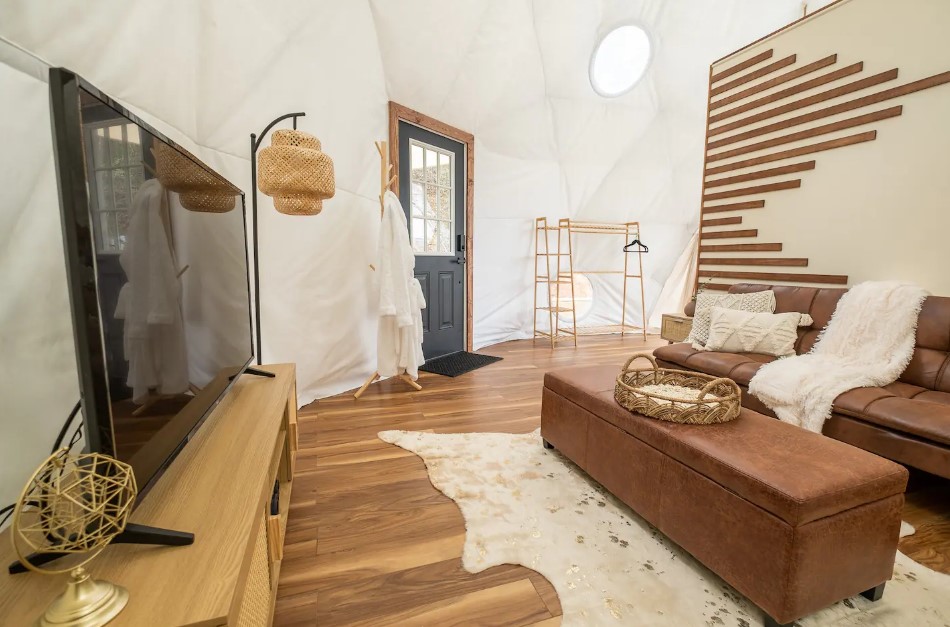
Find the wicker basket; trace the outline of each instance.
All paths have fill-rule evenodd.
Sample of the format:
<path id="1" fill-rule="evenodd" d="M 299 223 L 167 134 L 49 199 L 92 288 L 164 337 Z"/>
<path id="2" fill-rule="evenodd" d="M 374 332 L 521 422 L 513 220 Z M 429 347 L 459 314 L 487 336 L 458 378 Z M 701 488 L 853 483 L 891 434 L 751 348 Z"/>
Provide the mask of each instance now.
<path id="1" fill-rule="evenodd" d="M 740 411 L 741 393 L 736 383 L 729 378 L 717 378 L 700 373 L 673 369 L 659 368 L 652 355 L 643 353 L 632 356 L 626 363 L 616 381 L 615 390 L 615 400 L 627 410 L 665 421 L 689 424 L 713 424 L 726 422 L 737 418 Z M 651 368 L 631 368 L 631 363 L 640 358 L 650 360 Z M 665 386 L 664 390 L 653 386 Z"/>

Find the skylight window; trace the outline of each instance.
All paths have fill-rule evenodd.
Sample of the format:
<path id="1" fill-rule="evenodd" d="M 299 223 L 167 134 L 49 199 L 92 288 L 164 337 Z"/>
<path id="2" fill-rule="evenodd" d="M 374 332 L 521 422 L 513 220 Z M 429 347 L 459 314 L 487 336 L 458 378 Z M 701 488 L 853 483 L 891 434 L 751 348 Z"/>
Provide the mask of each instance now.
<path id="1" fill-rule="evenodd" d="M 628 24 L 609 31 L 599 42 L 592 55 L 590 65 L 590 81 L 595 92 L 604 97 L 617 97 L 631 90 L 643 76 L 651 60 L 652 47 L 648 34 L 639 26 Z"/>

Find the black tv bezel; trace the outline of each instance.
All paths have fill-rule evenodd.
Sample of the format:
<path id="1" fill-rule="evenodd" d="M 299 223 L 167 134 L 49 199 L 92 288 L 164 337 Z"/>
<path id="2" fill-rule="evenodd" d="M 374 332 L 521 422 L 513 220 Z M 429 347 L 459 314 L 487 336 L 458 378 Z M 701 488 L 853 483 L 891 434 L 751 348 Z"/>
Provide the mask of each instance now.
<path id="1" fill-rule="evenodd" d="M 60 201 L 67 281 L 74 335 L 86 445 L 86 450 L 115 456 L 115 441 L 105 345 L 105 335 L 99 301 L 96 251 L 87 183 L 80 108 L 80 90 L 85 90 L 114 110 L 209 171 L 221 176 L 186 150 L 118 103 L 112 98 L 77 74 L 65 68 L 49 68 L 49 83 L 54 162 Z M 192 428 L 171 450 L 149 478 L 136 477 L 140 500 L 162 475 L 255 358 L 249 264 L 245 193 L 231 183 L 241 199 L 245 247 L 246 279 L 248 290 L 248 339 L 250 355 L 243 365 L 235 369 L 227 384 L 205 409 Z"/>

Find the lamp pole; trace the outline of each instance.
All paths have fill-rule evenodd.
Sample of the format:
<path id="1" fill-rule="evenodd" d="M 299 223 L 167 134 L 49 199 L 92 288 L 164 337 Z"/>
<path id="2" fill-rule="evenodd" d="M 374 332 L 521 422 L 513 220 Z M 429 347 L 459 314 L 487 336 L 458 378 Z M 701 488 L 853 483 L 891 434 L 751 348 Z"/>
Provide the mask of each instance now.
<path id="1" fill-rule="evenodd" d="M 259 291 L 259 255 L 257 185 L 257 161 L 256 154 L 267 133 L 277 124 L 285 119 L 292 118 L 293 129 L 297 130 L 297 118 L 306 116 L 303 112 L 284 114 L 270 122 L 259 135 L 252 133 L 250 137 L 251 153 L 251 173 L 252 191 L 251 195 L 252 213 L 254 272 L 255 318 L 256 357 L 258 366 L 262 364 L 261 321 L 261 301 Z"/>

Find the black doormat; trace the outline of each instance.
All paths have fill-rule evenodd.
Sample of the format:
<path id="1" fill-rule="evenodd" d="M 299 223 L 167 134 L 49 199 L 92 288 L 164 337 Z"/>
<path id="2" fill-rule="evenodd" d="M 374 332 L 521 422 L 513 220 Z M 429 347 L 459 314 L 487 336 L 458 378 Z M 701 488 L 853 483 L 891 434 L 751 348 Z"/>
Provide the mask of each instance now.
<path id="1" fill-rule="evenodd" d="M 478 354 L 465 351 L 461 351 L 428 360 L 418 370 L 450 377 L 455 377 L 504 359 L 501 357 Z"/>

